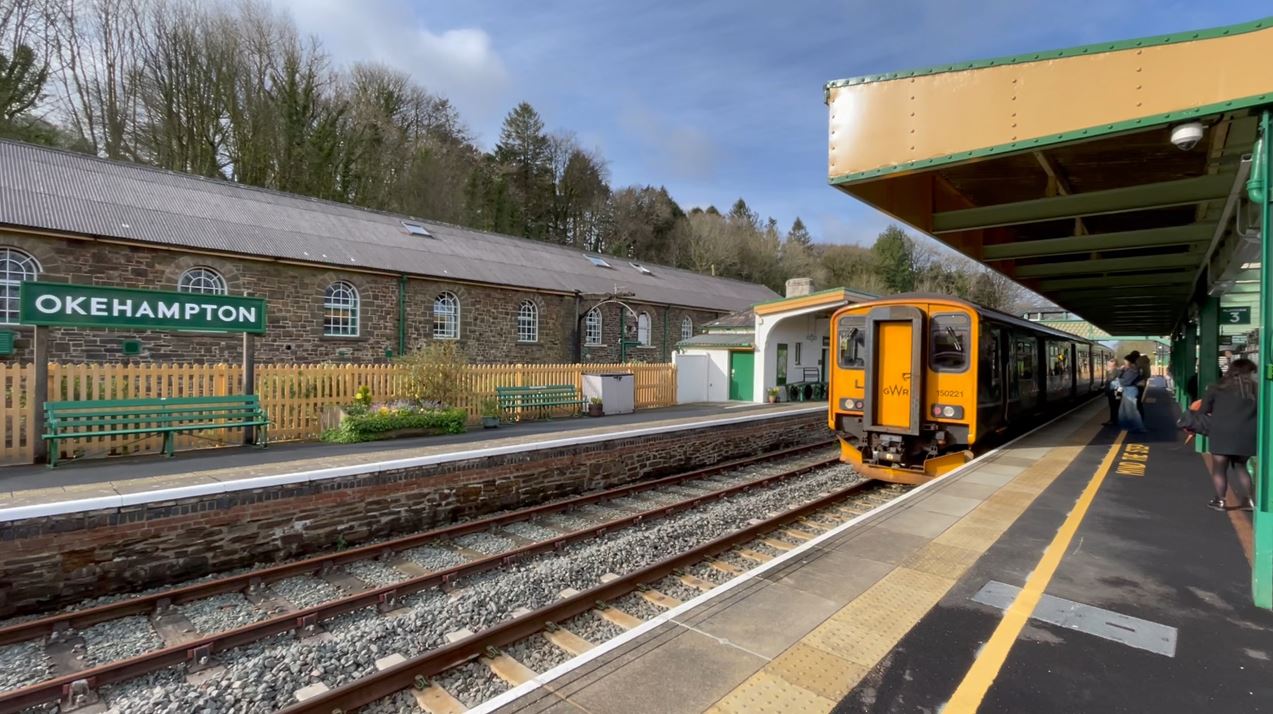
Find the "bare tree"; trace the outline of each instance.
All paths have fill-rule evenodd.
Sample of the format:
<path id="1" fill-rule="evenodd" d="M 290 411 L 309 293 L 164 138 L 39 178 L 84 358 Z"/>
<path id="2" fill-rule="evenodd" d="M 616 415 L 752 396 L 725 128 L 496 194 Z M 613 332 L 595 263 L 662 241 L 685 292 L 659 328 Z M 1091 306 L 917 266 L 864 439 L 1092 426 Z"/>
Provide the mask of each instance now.
<path id="1" fill-rule="evenodd" d="M 50 25 L 52 50 L 59 63 L 56 76 L 62 115 L 69 127 L 92 152 L 111 158 L 135 158 L 132 142 L 138 114 L 137 61 L 142 36 L 143 0 L 50 0 L 47 10 Z"/>

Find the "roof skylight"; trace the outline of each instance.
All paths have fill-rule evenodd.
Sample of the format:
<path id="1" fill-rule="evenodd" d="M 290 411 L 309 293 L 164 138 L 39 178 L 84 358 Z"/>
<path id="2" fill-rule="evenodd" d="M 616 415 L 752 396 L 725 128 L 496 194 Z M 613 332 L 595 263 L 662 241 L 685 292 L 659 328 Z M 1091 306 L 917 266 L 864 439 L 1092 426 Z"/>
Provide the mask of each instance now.
<path id="1" fill-rule="evenodd" d="M 652 271 L 643 265 L 639 264 L 635 262 L 630 262 L 630 265 L 641 273 L 645 275 L 653 275 Z"/>
<path id="2" fill-rule="evenodd" d="M 402 221 L 402 225 L 408 234 L 426 237 L 434 237 L 423 224 L 416 222 L 415 221 Z"/>
<path id="3" fill-rule="evenodd" d="M 610 269 L 614 268 L 605 260 L 601 256 L 590 255 L 585 253 L 584 256 L 595 266 Z"/>

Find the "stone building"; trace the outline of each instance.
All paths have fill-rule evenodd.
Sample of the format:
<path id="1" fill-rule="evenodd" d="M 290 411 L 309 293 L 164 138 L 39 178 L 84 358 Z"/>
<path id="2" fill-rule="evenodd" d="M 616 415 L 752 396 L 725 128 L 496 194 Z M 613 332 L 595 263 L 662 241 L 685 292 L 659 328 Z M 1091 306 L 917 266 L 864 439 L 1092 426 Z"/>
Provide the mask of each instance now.
<path id="1" fill-rule="evenodd" d="M 259 362 L 375 361 L 405 352 L 432 340 L 455 340 L 471 361 L 517 363 L 668 361 L 674 344 L 697 333 L 699 326 L 724 314 L 776 297 L 768 287 L 474 230 L 19 143 L 0 141 L 0 332 L 15 339 L 1 360 L 31 359 L 30 328 L 18 325 L 18 285 L 27 280 L 257 296 L 267 299 L 268 331 L 256 341 Z M 235 361 L 243 348 L 235 335 L 54 329 L 50 338 L 51 358 L 62 361 Z"/>

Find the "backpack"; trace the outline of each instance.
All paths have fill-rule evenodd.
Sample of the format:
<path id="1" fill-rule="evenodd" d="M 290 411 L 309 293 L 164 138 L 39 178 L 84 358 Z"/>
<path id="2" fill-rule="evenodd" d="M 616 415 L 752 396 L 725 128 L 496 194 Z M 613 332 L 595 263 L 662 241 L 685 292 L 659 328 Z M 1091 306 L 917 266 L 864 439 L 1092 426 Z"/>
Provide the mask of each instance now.
<path id="1" fill-rule="evenodd" d="M 1195 411 L 1191 409 L 1184 412 L 1177 422 L 1178 427 L 1184 430 L 1205 436 L 1209 435 L 1210 420 L 1210 416 L 1199 411 Z"/>

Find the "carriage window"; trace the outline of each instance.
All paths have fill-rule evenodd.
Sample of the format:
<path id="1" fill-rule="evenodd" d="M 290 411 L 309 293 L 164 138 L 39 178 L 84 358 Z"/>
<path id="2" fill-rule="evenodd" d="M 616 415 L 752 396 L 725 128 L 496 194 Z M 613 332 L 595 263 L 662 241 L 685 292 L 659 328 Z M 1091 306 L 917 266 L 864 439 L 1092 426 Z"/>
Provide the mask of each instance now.
<path id="1" fill-rule="evenodd" d="M 1016 367 L 1017 377 L 1019 381 L 1027 381 L 1033 379 L 1033 366 L 1035 361 L 1034 348 L 1033 342 L 1020 340 L 1016 342 Z"/>
<path id="2" fill-rule="evenodd" d="M 968 316 L 963 314 L 943 314 L 933 316 L 931 320 L 931 338 L 930 365 L 933 370 L 945 372 L 957 372 L 965 370 L 968 365 L 967 349 L 969 340 L 970 324 Z"/>
<path id="3" fill-rule="evenodd" d="M 1000 355 L 1001 330 L 983 330 L 980 342 L 979 368 L 985 377 L 978 380 L 979 384 L 979 401 L 983 403 L 999 403 L 1002 399 L 1002 375 Z"/>
<path id="4" fill-rule="evenodd" d="M 1068 374 L 1069 366 L 1068 362 L 1069 356 L 1069 343 L 1048 341 L 1047 345 L 1048 349 L 1049 367 L 1049 375 L 1055 377 L 1060 377 Z"/>
<path id="5" fill-rule="evenodd" d="M 838 352 L 838 362 L 840 368 L 865 368 L 866 345 L 865 318 L 861 316 L 848 316 L 840 319 L 837 328 Z"/>

